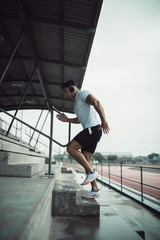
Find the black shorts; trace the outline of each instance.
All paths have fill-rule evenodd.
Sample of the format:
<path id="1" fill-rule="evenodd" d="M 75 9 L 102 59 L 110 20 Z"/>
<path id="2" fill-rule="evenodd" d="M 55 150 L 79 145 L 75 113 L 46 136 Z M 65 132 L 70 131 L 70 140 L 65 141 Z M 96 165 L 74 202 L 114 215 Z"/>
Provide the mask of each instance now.
<path id="1" fill-rule="evenodd" d="M 86 151 L 92 153 L 92 155 L 95 151 L 97 144 L 99 141 L 102 135 L 102 129 L 97 129 L 101 126 L 99 125 L 95 126 L 91 128 L 91 133 L 90 133 L 88 128 L 85 129 L 78 134 L 77 134 L 73 140 L 74 140 L 79 143 L 82 147 L 82 151 Z"/>

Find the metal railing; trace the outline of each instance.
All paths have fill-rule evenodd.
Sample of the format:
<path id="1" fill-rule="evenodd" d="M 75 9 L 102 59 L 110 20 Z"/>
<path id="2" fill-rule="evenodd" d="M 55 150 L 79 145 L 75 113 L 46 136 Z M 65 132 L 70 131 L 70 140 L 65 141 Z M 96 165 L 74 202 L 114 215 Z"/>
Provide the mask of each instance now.
<path id="1" fill-rule="evenodd" d="M 127 192 L 131 192 L 133 199 L 135 194 L 135 199 L 137 199 L 136 195 L 140 197 L 139 198 L 140 202 L 144 203 L 145 199 L 149 199 L 150 200 L 154 198 L 155 198 L 155 203 L 157 198 L 157 202 L 160 206 L 160 167 L 156 167 L 140 166 L 124 164 L 118 164 L 114 165 L 110 163 L 106 164 L 100 163 L 102 164 L 96 164 L 96 166 L 95 167 L 101 176 L 101 181 L 112 187 L 117 189 L 122 192 L 126 193 Z M 154 180 L 156 181 L 157 186 L 145 182 L 150 180 L 143 176 L 147 173 L 148 176 L 153 177 L 155 173 L 159 175 L 155 175 L 156 179 L 158 180 L 158 176 L 159 177 L 159 181 Z M 132 178 L 124 175 L 131 175 L 131 172 L 133 176 Z M 126 174 L 127 170 L 129 172 Z M 152 180 L 153 183 L 153 179 L 149 179 Z M 151 196 L 151 198 L 149 197 L 147 196 Z M 139 178 L 139 180 L 136 179 Z"/>
<path id="2" fill-rule="evenodd" d="M 22 126 L 20 127 L 18 127 L 17 123 L 15 124 L 13 124 L 10 132 L 8 137 L 9 137 L 15 140 L 21 141 L 21 140 L 25 143 L 30 142 L 31 137 L 32 137 L 31 130 L 31 129 L 27 127 L 25 130 L 24 130 Z M 43 141 L 42 141 L 37 137 L 38 138 L 31 138 L 34 140 L 35 144 L 33 147 L 39 149 L 43 149 L 45 153 L 48 153 L 49 147 L 49 145 Z M 7 131 L 10 124 L 10 123 L 5 120 L 2 118 L 0 118 L 0 133 L 4 135 L 5 136 Z M 26 136 L 28 137 L 25 137 Z M 30 143 L 29 144 L 30 146 Z"/>
<path id="3" fill-rule="evenodd" d="M 52 142 L 53 142 L 62 147 L 66 147 L 69 141 L 70 141 L 71 131 L 71 123 L 69 123 L 68 132 L 68 142 L 66 144 L 62 144 L 54 139 L 53 139 L 52 135 L 53 131 L 53 111 L 55 111 L 61 114 L 61 112 L 60 112 L 55 108 L 54 107 L 52 111 L 51 109 L 51 121 L 50 136 L 46 134 L 34 127 L 19 119 L 8 112 L 1 108 L 0 107 L 0 112 L 3 112 L 4 113 L 13 119 L 13 117 L 15 121 L 16 119 L 18 123 L 19 122 L 25 126 L 29 128 L 35 132 L 36 132 L 40 135 L 41 135 L 49 140 L 49 167 L 48 174 L 51 174 L 51 166 L 52 150 Z"/>
<path id="4" fill-rule="evenodd" d="M 19 128 L 18 123 L 17 121 L 16 124 L 13 125 L 11 130 L 10 132 L 10 136 L 12 136 L 17 139 L 21 139 L 22 137 L 22 126 L 20 126 Z M 2 118 L 0 118 L 0 128 L 1 132 L 2 132 L 6 133 L 10 124 L 5 120 Z"/>
<path id="5" fill-rule="evenodd" d="M 37 129 L 32 126 L 21 120 L 16 117 L 13 116 L 13 115 L 6 111 L 1 108 L 0 107 L 0 111 L 5 113 L 12 118 L 14 117 L 14 119 L 23 124 L 34 131 L 40 134 L 41 135 L 42 135 L 47 138 L 51 140 L 58 145 L 62 147 L 66 147 L 68 143 L 66 144 L 62 144 L 54 139 L 48 135 Z M 69 137 L 70 135 L 70 128 L 71 128 L 69 123 Z"/>

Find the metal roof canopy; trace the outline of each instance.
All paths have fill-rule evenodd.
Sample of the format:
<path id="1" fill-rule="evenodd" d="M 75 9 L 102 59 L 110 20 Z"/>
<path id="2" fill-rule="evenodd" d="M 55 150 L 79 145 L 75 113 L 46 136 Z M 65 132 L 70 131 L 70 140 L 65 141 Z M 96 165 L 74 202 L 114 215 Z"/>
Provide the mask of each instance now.
<path id="1" fill-rule="evenodd" d="M 53 105 L 61 111 L 72 113 L 74 101 L 69 99 L 64 98 L 63 94 L 60 87 L 64 82 L 70 79 L 74 80 L 79 88 L 81 88 L 90 52 L 94 37 L 103 0 L 13 0 L 1 0 L 0 3 L 0 82 L 0 107 L 6 110 L 33 109 L 46 109 L 50 110 Z"/>

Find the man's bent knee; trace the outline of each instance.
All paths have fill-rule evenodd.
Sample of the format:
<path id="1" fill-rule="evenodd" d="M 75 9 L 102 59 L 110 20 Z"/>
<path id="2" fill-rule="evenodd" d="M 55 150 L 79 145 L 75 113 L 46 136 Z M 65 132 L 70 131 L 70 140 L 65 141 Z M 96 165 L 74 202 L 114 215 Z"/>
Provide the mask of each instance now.
<path id="1" fill-rule="evenodd" d="M 67 146 L 67 152 L 70 154 L 75 151 L 81 149 L 82 147 L 80 144 L 73 140 L 73 141 L 70 142 Z"/>
<path id="2" fill-rule="evenodd" d="M 72 148 L 69 143 L 67 146 L 67 149 L 66 149 L 69 154 L 72 152 Z"/>
<path id="3" fill-rule="evenodd" d="M 76 150 L 76 149 L 72 143 L 71 141 L 67 146 L 67 152 L 71 155 L 74 150 Z"/>

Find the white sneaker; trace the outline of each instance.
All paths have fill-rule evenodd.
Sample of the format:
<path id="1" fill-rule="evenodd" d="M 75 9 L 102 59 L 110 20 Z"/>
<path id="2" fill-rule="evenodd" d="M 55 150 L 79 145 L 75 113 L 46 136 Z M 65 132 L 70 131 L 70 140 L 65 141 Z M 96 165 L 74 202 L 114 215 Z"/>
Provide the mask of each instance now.
<path id="1" fill-rule="evenodd" d="M 86 199 L 90 198 L 88 199 L 94 198 L 98 196 L 99 196 L 100 192 L 100 188 L 98 191 L 91 191 L 86 194 L 83 196 L 81 197 L 85 199 L 88 198 Z"/>
<path id="2" fill-rule="evenodd" d="M 95 179 L 99 177 L 99 176 L 96 170 L 94 168 L 94 172 L 92 173 L 88 173 L 86 178 L 82 184 L 81 183 L 82 187 L 84 185 L 86 185 L 90 183 L 95 180 Z"/>

